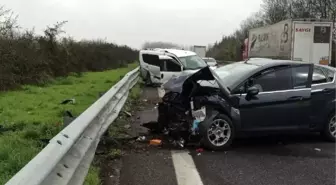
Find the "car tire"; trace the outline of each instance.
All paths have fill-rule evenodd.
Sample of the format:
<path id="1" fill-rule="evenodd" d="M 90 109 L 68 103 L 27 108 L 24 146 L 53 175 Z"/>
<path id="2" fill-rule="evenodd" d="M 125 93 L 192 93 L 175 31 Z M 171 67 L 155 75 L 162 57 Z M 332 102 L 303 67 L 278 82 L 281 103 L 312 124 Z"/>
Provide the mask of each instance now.
<path id="1" fill-rule="evenodd" d="M 336 116 L 334 110 L 329 116 L 325 124 L 324 130 L 323 133 L 322 133 L 326 140 L 331 142 L 335 142 L 336 134 Z"/>
<path id="2" fill-rule="evenodd" d="M 201 144 L 206 148 L 210 150 L 216 151 L 225 150 L 229 148 L 230 147 L 235 136 L 235 129 L 231 119 L 226 115 L 222 114 L 219 114 L 211 120 L 206 121 L 201 124 L 201 129 L 202 135 Z M 216 126 L 216 124 L 220 124 L 220 127 Z M 222 133 L 217 133 L 219 132 L 224 132 L 222 136 Z M 224 131 L 220 129 L 220 128 L 224 129 Z M 216 145 L 216 140 L 218 141 Z M 222 137 L 226 135 L 226 137 Z M 213 137 L 215 136 L 216 138 Z"/>

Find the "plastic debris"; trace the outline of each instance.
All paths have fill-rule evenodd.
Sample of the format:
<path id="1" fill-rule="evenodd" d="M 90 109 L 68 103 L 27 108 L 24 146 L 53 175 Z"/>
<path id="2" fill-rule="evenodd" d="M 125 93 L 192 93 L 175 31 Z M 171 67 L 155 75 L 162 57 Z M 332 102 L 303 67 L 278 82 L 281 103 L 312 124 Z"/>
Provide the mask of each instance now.
<path id="1" fill-rule="evenodd" d="M 69 104 L 67 103 L 75 104 L 75 99 L 65 99 L 67 100 L 63 100 L 60 104 Z"/>
<path id="2" fill-rule="evenodd" d="M 135 140 L 138 141 L 142 141 L 146 140 L 146 137 L 144 136 L 140 136 Z"/>
<path id="3" fill-rule="evenodd" d="M 126 129 L 132 128 L 131 127 L 131 125 L 129 124 L 127 124 L 123 127 Z"/>
<path id="4" fill-rule="evenodd" d="M 322 150 L 320 148 L 316 148 L 313 150 L 320 152 Z"/>
<path id="5" fill-rule="evenodd" d="M 133 116 L 132 115 L 132 114 L 126 111 L 123 112 L 129 117 Z"/>
<path id="6" fill-rule="evenodd" d="M 143 99 L 144 102 L 147 102 L 147 99 Z"/>
<path id="7" fill-rule="evenodd" d="M 204 151 L 204 149 L 203 148 L 199 148 L 195 150 L 197 151 L 196 152 L 200 153 Z"/>
<path id="8" fill-rule="evenodd" d="M 185 140 L 182 138 L 178 139 L 180 140 L 175 140 L 173 141 L 173 145 L 179 147 L 180 148 L 184 148 L 185 144 Z"/>
<path id="9" fill-rule="evenodd" d="M 153 146 L 157 146 L 161 145 L 162 141 L 159 139 L 154 139 L 150 140 L 150 143 L 149 144 Z"/>
<path id="10" fill-rule="evenodd" d="M 201 154 L 202 153 L 198 153 L 197 156 L 200 156 Z"/>
<path id="11" fill-rule="evenodd" d="M 192 135 L 195 135 L 197 130 L 198 130 L 198 126 L 200 122 L 199 120 L 194 120 L 193 123 L 191 131 L 192 129 Z"/>

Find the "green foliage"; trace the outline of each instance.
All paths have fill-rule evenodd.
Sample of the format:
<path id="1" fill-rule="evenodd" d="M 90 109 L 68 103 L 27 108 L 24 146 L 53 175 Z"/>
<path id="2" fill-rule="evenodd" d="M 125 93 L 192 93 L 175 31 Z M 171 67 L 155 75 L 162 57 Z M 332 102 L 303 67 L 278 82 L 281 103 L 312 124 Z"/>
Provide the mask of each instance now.
<path id="1" fill-rule="evenodd" d="M 5 19 L 0 22 L 0 92 L 17 88 L 24 84 L 42 85 L 46 84 L 55 77 L 66 76 L 70 74 L 76 74 L 76 76 L 80 76 L 82 72 L 91 71 L 100 71 L 124 67 L 133 62 L 137 59 L 138 55 L 137 51 L 126 46 L 121 46 L 103 41 L 76 41 L 71 38 L 59 37 L 63 32 L 62 27 L 67 21 L 60 22 L 46 28 L 43 35 L 37 35 L 32 31 L 22 31 L 17 28 L 15 19 L 12 15 L 11 11 L 0 8 L 0 20 Z M 71 85 L 64 82 L 64 85 Z"/>
<path id="2" fill-rule="evenodd" d="M 91 166 L 87 175 L 84 182 L 84 185 L 100 185 L 102 184 L 99 177 L 100 171 L 98 167 L 92 166 Z"/>
<path id="3" fill-rule="evenodd" d="M 76 76 L 72 76 L 56 78 L 53 83 L 47 84 L 43 87 L 28 85 L 23 86 L 21 90 L 5 92 L 0 92 L 0 180 L 0 184 L 4 184 L 12 176 L 17 172 L 41 150 L 43 145 L 42 139 L 50 139 L 63 128 L 62 117 L 65 110 L 70 110 L 76 117 L 90 106 L 95 101 L 99 98 L 99 93 L 107 90 L 118 81 L 120 76 L 135 68 L 137 64 L 132 64 L 127 67 L 118 69 L 101 72 L 84 72 L 81 77 Z M 95 181 L 98 172 L 93 171 L 88 178 L 92 180 L 90 184 L 99 184 L 99 181 Z M 75 98 L 75 104 L 71 104 L 61 105 L 60 102 L 69 98 Z"/>

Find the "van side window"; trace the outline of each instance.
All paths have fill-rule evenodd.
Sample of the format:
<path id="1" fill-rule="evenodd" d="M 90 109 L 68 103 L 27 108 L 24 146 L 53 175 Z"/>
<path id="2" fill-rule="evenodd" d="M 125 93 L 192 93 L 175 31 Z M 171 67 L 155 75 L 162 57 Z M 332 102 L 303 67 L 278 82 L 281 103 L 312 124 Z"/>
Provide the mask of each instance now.
<path id="1" fill-rule="evenodd" d="M 165 71 L 178 72 L 182 71 L 181 70 L 181 66 L 170 60 L 165 60 L 166 66 L 166 67 Z"/>
<path id="2" fill-rule="evenodd" d="M 158 56 L 157 55 L 147 54 L 142 54 L 143 60 L 144 62 L 150 65 L 154 65 L 155 66 L 160 67 L 160 61 Z"/>

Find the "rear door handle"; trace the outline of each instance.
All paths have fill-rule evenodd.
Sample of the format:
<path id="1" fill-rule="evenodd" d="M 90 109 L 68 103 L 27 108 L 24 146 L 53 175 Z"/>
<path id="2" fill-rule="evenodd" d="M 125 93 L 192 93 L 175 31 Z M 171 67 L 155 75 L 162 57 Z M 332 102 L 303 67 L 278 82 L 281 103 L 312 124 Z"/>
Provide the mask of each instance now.
<path id="1" fill-rule="evenodd" d="M 288 100 L 292 100 L 301 101 L 303 100 L 303 97 L 301 96 L 295 96 L 288 98 Z"/>
<path id="2" fill-rule="evenodd" d="M 325 88 L 327 89 L 323 89 L 322 92 L 325 93 L 329 93 L 333 90 L 329 88 Z"/>

